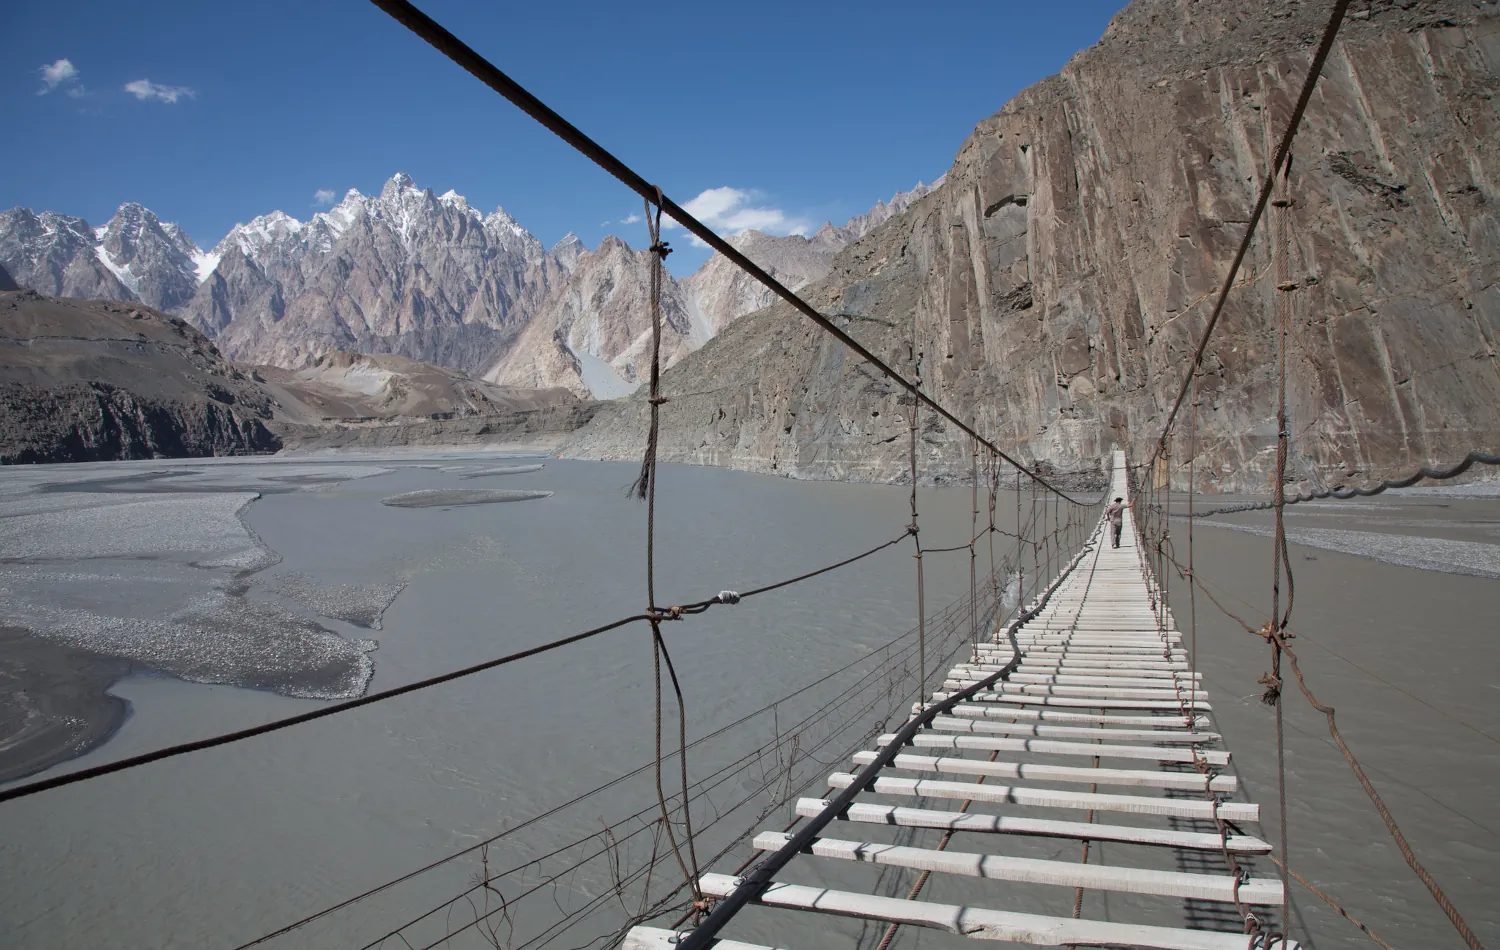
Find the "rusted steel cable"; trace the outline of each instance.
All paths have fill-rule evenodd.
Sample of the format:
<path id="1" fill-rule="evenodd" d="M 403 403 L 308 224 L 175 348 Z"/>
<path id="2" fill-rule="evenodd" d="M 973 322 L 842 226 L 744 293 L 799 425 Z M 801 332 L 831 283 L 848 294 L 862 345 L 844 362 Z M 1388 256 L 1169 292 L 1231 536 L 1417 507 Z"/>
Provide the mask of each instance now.
<path id="1" fill-rule="evenodd" d="M 236 731 L 172 746 L 98 766 L 0 791 L 0 803 L 137 767 L 161 760 L 232 743 L 331 716 L 466 677 L 584 640 L 630 624 L 650 620 L 647 614 L 637 614 L 554 641 L 447 673 L 282 719 Z"/>
<path id="2" fill-rule="evenodd" d="M 1350 766 L 1365 792 L 1376 809 L 1406 862 L 1427 888 L 1471 950 L 1482 950 L 1482 946 L 1446 894 L 1416 857 L 1396 822 L 1356 758 L 1343 739 L 1336 725 L 1334 708 L 1322 704 L 1307 686 L 1296 655 L 1287 644 L 1284 635 L 1272 633 L 1279 639 L 1280 649 L 1290 663 L 1299 688 L 1309 703 L 1326 718 L 1330 735 Z M 1196 575 L 1189 575 L 1191 582 L 1202 590 L 1221 612 L 1252 634 L 1264 637 L 1271 626 L 1257 628 L 1224 606 Z"/>
<path id="3" fill-rule="evenodd" d="M 1272 165 L 1264 181 L 1244 234 L 1224 280 L 1184 378 L 1167 416 L 1148 465 L 1153 466 L 1164 447 L 1178 412 L 1187 395 L 1193 375 L 1201 365 L 1211 338 L 1270 197 L 1277 178 L 1290 154 L 1290 148 L 1349 6 L 1351 0 L 1335 0 L 1330 16 L 1319 45 L 1312 59 L 1300 93 L 1282 137 L 1277 147 Z"/>
<path id="4" fill-rule="evenodd" d="M 1464 474 L 1475 464 L 1500 465 L 1500 453 L 1489 453 L 1471 450 L 1458 464 L 1445 468 L 1424 467 L 1409 475 L 1399 479 L 1387 480 L 1372 486 L 1357 487 L 1343 487 L 1315 490 L 1284 499 L 1284 505 L 1327 499 L 1346 500 L 1361 497 L 1372 497 L 1393 489 L 1407 488 L 1423 480 L 1448 480 Z M 1274 502 L 1261 502 L 1240 505 L 1220 507 L 1196 513 L 1191 517 L 1204 518 L 1216 515 L 1261 510 L 1269 510 L 1274 507 Z"/>
<path id="5" fill-rule="evenodd" d="M 908 380 L 829 319 L 675 202 L 661 195 L 661 191 L 412 4 L 403 0 L 371 0 L 371 2 L 481 81 L 646 200 L 657 202 L 665 213 L 862 358 L 902 388 L 964 432 L 975 438 L 1032 480 L 1074 504 L 1084 504 L 998 448 L 936 400 L 919 391 L 918 385 Z"/>
<path id="6" fill-rule="evenodd" d="M 1330 896 L 1283 863 L 1275 854 L 1267 855 L 1271 861 L 1279 866 L 1295 880 L 1309 891 L 1329 905 L 1333 910 L 1350 922 L 1369 937 L 1372 941 L 1385 950 L 1396 950 L 1392 946 L 1361 921 L 1350 913 Z"/>
<path id="7" fill-rule="evenodd" d="M 259 944 L 288 932 L 373 894 L 410 879 L 425 871 L 479 849 L 580 801 L 584 798 L 601 792 L 627 779 L 641 774 L 652 768 L 652 763 L 646 763 L 635 770 L 573 800 L 506 830 L 501 833 L 386 884 L 320 912 L 242 946 L 238 950 Z M 839 669 L 782 697 L 752 713 L 694 741 L 691 745 L 695 746 L 724 734 L 734 728 L 852 668 L 861 662 L 889 649 L 916 632 L 914 628 L 901 636 L 870 651 Z M 877 668 L 861 676 L 855 684 L 806 715 L 802 720 L 790 726 L 791 730 L 799 730 L 825 718 L 830 709 L 841 706 L 846 698 L 868 688 L 872 684 L 867 681 L 879 674 L 881 667 Z M 716 787 L 731 779 L 747 762 L 759 756 L 766 747 L 761 746 L 745 754 L 735 761 L 725 765 L 694 783 L 696 791 L 693 798 L 700 798 Z M 366 946 L 366 950 L 393 936 L 402 929 L 422 920 L 483 886 L 478 884 L 422 915 L 409 921 L 401 927 Z M 874 701 L 863 707 L 810 751 L 815 751 L 828 743 L 834 735 L 840 735 L 851 724 L 861 719 L 881 700 L 878 696 Z M 586 838 L 572 843 L 559 850 L 490 878 L 494 880 L 530 866 L 546 858 L 586 842 Z M 955 626 L 956 622 L 952 619 L 965 604 L 961 598 L 949 604 L 940 614 L 949 626 Z M 746 798 L 724 810 L 722 815 L 727 816 L 755 795 L 765 790 L 767 783 L 763 783 Z M 645 813 L 656 809 L 658 805 L 654 803 L 623 820 L 641 819 Z M 887 660 L 887 664 L 902 662 L 900 658 L 914 648 L 908 647 L 895 657 Z M 783 802 L 806 788 L 806 783 L 782 797 Z M 672 926 L 674 930 L 690 917 L 694 911 L 690 912 Z M 619 840 L 622 842 L 647 829 L 642 828 Z M 750 832 L 746 832 L 735 838 L 736 842 L 742 841 Z M 722 851 L 712 859 L 717 860 L 726 852 Z M 685 883 L 678 886 L 674 893 L 686 887 Z M 986 614 L 995 609 L 992 605 L 986 608 Z M 658 826 L 661 819 L 657 819 L 650 827 Z M 709 822 L 709 828 L 716 824 L 720 819 Z"/>
<path id="8" fill-rule="evenodd" d="M 728 896 L 719 901 L 706 920 L 678 942 L 678 950 L 705 950 L 712 945 L 719 931 L 740 909 L 761 895 L 777 873 L 797 854 L 805 851 L 821 831 L 837 816 L 844 813 L 857 795 L 864 791 L 881 771 L 888 766 L 918 731 L 929 726 L 932 719 L 1008 677 L 1021 662 L 1021 652 L 1016 649 L 1014 655 L 1003 668 L 929 706 L 922 712 L 910 718 L 896 733 L 892 742 L 881 749 L 873 761 L 864 767 L 855 778 L 818 816 L 807 821 L 793 838 L 755 867 Z M 1034 608 L 1020 613 L 1008 628 L 1014 650 L 1014 631 L 1039 613 L 1046 604 L 1054 587 L 1042 592 Z"/>
<path id="9" fill-rule="evenodd" d="M 1271 623 L 1278 636 L 1268 638 L 1271 649 L 1271 670 L 1263 680 L 1268 685 L 1262 700 L 1274 706 L 1279 814 L 1280 854 L 1284 862 L 1289 860 L 1283 702 L 1281 698 L 1281 644 L 1292 607 L 1294 588 L 1293 572 L 1287 547 L 1284 514 L 1285 485 L 1290 435 L 1287 408 L 1287 349 L 1292 317 L 1289 247 L 1287 226 L 1290 206 L 1288 177 L 1291 166 L 1290 159 L 1279 178 L 1280 198 L 1274 203 L 1277 208 L 1272 248 L 1277 280 L 1274 302 L 1277 331 L 1277 438 L 1273 493 L 1274 521 Z M 1284 896 L 1290 909 L 1290 883 L 1283 863 L 1281 875 Z M 1287 581 L 1287 602 L 1284 614 L 1280 605 L 1282 575 Z M 1283 921 L 1284 930 L 1290 928 L 1290 914 Z"/>
<path id="10" fill-rule="evenodd" d="M 1427 888 L 1440 908 L 1448 918 L 1470 950 L 1482 950 L 1481 943 L 1441 887 L 1417 858 L 1378 792 L 1368 778 L 1359 762 L 1345 742 L 1336 725 L 1334 708 L 1321 703 L 1307 686 L 1296 655 L 1287 645 L 1282 634 L 1276 633 L 1281 649 L 1290 663 L 1299 688 L 1309 703 L 1326 717 L 1329 734 L 1349 764 L 1362 787 L 1376 809 L 1405 861 Z"/>
<path id="11" fill-rule="evenodd" d="M 919 680 L 918 701 L 925 710 L 926 694 L 925 603 L 923 553 L 919 531 L 919 516 L 917 498 L 918 471 L 917 466 L 917 443 L 920 403 L 913 398 L 909 414 L 910 532 L 914 540 L 916 567 L 919 653 Z M 922 380 L 921 373 L 921 353 L 916 350 L 915 313 L 912 322 L 912 337 L 910 345 L 910 356 L 913 363 L 915 382 L 919 392 Z"/>
<path id="12" fill-rule="evenodd" d="M 640 474 L 632 490 L 634 496 L 647 500 L 646 564 L 647 610 L 652 638 L 654 693 L 655 786 L 663 827 L 670 847 L 692 893 L 695 907 L 703 907 L 704 899 L 698 884 L 699 872 L 694 844 L 688 783 L 685 703 L 678 678 L 661 630 L 661 617 L 655 597 L 654 555 L 657 461 L 660 408 L 664 401 L 660 395 L 661 290 L 663 264 L 671 249 L 660 238 L 661 194 L 658 188 L 656 201 L 645 200 L 645 214 L 650 236 L 649 299 L 652 339 L 649 399 L 650 405 L 650 426 Z M 689 858 L 684 859 L 667 803 L 663 785 L 663 753 L 662 748 L 663 702 L 661 668 L 665 658 L 678 707 L 680 781 L 682 797 L 682 818 Z"/>
<path id="13" fill-rule="evenodd" d="M 932 870 L 923 870 L 908 892 L 906 899 L 912 902 L 918 898 L 932 874 Z M 888 950 L 900 927 L 900 923 L 889 924 L 875 950 Z M 951 828 L 945 831 L 935 849 L 940 852 L 945 851 L 953 839 L 955 832 Z M 965 799 L 957 810 L 961 814 L 967 812 L 973 803 L 971 799 Z M 999 749 L 990 753 L 988 761 L 995 762 L 999 754 Z M 974 784 L 984 784 L 986 776 L 981 775 L 975 779 Z"/>
<path id="14" fill-rule="evenodd" d="M 584 640 L 638 622 L 649 622 L 653 615 L 641 612 L 563 638 L 450 672 L 252 727 L 167 747 L 110 763 L 0 791 L 0 803 L 149 764 L 153 762 L 244 740 L 461 679 Z M 734 603 L 824 574 L 856 562 L 903 541 L 910 533 L 905 531 L 899 536 L 842 561 L 790 578 L 740 593 L 725 591 L 713 597 L 660 611 L 657 619 L 671 620 L 702 613 L 714 606 Z"/>

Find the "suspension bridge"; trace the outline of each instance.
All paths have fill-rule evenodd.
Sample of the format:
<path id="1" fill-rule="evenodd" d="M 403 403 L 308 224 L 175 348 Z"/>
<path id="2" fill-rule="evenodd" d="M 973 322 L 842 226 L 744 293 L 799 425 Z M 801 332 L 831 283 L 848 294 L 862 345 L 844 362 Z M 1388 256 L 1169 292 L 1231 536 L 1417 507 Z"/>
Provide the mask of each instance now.
<path id="1" fill-rule="evenodd" d="M 622 943 L 626 950 L 664 950 L 714 945 L 724 950 L 766 950 L 760 945 L 715 937 L 744 903 L 874 921 L 889 926 L 883 948 L 899 926 L 925 927 L 974 938 L 1059 946 L 1083 944 L 1193 950 L 1246 950 L 1244 934 L 1049 916 L 1006 908 L 1003 885 L 986 906 L 959 906 L 918 899 L 932 873 L 1075 889 L 1079 909 L 1090 892 L 1116 892 L 1227 904 L 1250 918 L 1286 901 L 1281 880 L 1252 877 L 1238 862 L 1272 851 L 1268 843 L 1239 829 L 1260 822 L 1258 805 L 1234 800 L 1238 781 L 1220 770 L 1230 759 L 1207 715 L 1212 707 L 1144 558 L 1127 508 L 1121 545 L 1110 544 L 1108 518 L 1101 519 L 1083 547 L 1017 619 L 951 669 L 941 688 L 916 705 L 904 730 L 879 736 L 876 748 L 853 754 L 859 772 L 834 772 L 826 782 L 844 793 L 833 799 L 800 798 L 794 812 L 807 821 L 799 831 L 765 830 L 753 837 L 753 848 L 770 854 L 749 877 L 707 873 L 698 880 L 703 893 L 724 902 L 695 932 L 637 926 Z M 897 898 L 793 883 L 801 864 L 816 861 L 861 862 L 922 872 L 906 898 Z M 1086 863 L 1090 842 L 1128 843 L 1166 851 L 1225 856 L 1229 872 L 1199 873 Z M 1010 835 L 1079 841 L 1081 861 L 1040 860 L 1005 855 Z M 870 840 L 871 825 L 943 831 L 938 847 L 918 848 Z M 1124 452 L 1114 455 L 1111 496 L 1129 498 Z M 1295 942 L 1270 932 L 1251 935 L 1249 947 L 1297 947 Z"/>
<path id="2" fill-rule="evenodd" d="M 463 939 L 514 950 L 551 945 L 612 907 L 616 923 L 582 943 L 640 950 L 747 950 L 796 945 L 805 927 L 767 945 L 734 937 L 742 909 L 772 920 L 850 918 L 882 929 L 876 950 L 887 950 L 904 928 L 1047 946 L 1119 946 L 1190 950 L 1285 950 L 1299 946 L 1286 932 L 1289 881 L 1294 879 L 1383 948 L 1390 945 L 1287 865 L 1286 776 L 1281 754 L 1284 657 L 1409 865 L 1471 950 L 1482 946 L 1455 906 L 1419 861 L 1336 726 L 1334 710 L 1318 701 L 1287 644 L 1293 585 L 1282 515 L 1287 499 L 1286 345 L 1292 308 L 1285 249 L 1287 169 L 1292 142 L 1350 3 L 1332 0 L 1330 17 L 1263 181 L 1250 220 L 1148 459 L 1134 464 L 1119 450 L 1094 473 L 1070 479 L 1014 458 L 923 387 L 914 331 L 908 373 L 891 365 L 408 1 L 371 2 L 643 197 L 651 240 L 650 428 L 635 494 L 646 501 L 645 608 L 617 620 L 453 671 L 289 717 L 0 790 L 0 803 L 271 733 L 475 675 L 629 627 L 649 627 L 656 691 L 654 756 L 640 767 L 464 848 L 253 939 L 237 950 L 273 942 L 463 858 L 479 856 L 483 871 L 473 885 L 363 944 L 428 949 Z M 679 605 L 658 604 L 654 557 L 661 366 L 661 216 L 665 213 L 890 380 L 909 421 L 910 522 L 893 538 L 842 560 L 742 592 L 724 591 Z M 1198 591 L 1190 537 L 1195 513 L 1186 494 L 1187 563 L 1172 547 L 1173 483 L 1196 484 L 1198 382 L 1208 345 L 1261 219 L 1277 187 L 1278 381 L 1274 564 L 1270 618 L 1261 628 L 1239 621 L 1268 645 L 1270 671 L 1260 680 L 1277 721 L 1278 845 L 1265 841 L 1260 804 L 1243 800 L 1197 667 L 1195 606 L 1185 639 L 1170 607 L 1173 576 Z M 841 569 L 902 543 L 915 549 L 916 627 L 725 726 L 688 741 L 688 709 L 663 628 Z M 919 414 L 933 412 L 967 438 L 973 452 L 971 537 L 961 545 L 924 547 L 917 501 Z M 654 778 L 654 802 L 590 834 L 500 871 L 491 868 L 487 849 L 637 778 Z M 922 559 L 952 552 L 969 554 L 969 595 L 927 615 Z M 903 896 L 802 883 L 839 864 L 917 875 Z M 690 769 L 688 755 L 771 720 L 771 735 L 707 774 Z M 1475 463 L 1500 464 L 1500 455 L 1475 450 L 1457 464 L 1366 487 L 1307 496 L 1341 498 L 1461 474 Z M 1017 884 L 1072 896 L 1071 916 L 1039 914 L 1014 898 Z M 962 880 L 980 889 L 984 899 L 954 903 L 922 898 L 935 881 Z M 1077 861 L 1007 854 L 1015 842 L 1042 840 L 1077 848 Z M 1152 903 L 1140 917 L 1176 925 L 1116 920 L 1105 901 L 1114 894 Z M 559 915 L 517 931 L 518 913 L 535 894 L 550 898 Z M 1106 498 L 1130 498 L 1118 548 L 1101 511 Z M 1014 472 L 1014 531 L 998 515 L 1004 465 Z M 666 739 L 668 682 L 675 702 L 676 748 Z M 846 757 L 838 772 L 820 772 L 819 753 Z M 589 868 L 606 868 L 592 885 L 578 883 Z M 1012 615 L 1003 592 L 1013 581 L 1018 594 Z M 629 848 L 645 842 L 650 857 L 633 861 Z M 981 487 L 988 498 L 987 525 L 981 526 Z M 753 782 L 746 774 L 773 761 Z"/>

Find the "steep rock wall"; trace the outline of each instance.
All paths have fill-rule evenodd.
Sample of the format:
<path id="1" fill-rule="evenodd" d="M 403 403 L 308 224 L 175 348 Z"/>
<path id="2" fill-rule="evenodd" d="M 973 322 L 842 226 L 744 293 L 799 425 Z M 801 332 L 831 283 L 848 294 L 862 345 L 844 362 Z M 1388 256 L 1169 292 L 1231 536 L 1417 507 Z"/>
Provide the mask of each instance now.
<path id="1" fill-rule="evenodd" d="M 1102 41 L 983 121 L 963 145 L 940 189 L 838 255 L 832 274 L 805 293 L 871 349 L 923 383 L 941 401 L 975 417 L 979 430 L 1025 455 L 1072 468 L 1119 444 L 1142 450 L 1154 442 L 1247 220 L 1327 13 L 1325 4 L 1241 0 L 1138 0 L 1115 18 Z M 1294 474 L 1309 483 L 1358 481 L 1500 445 L 1500 224 L 1495 214 L 1500 165 L 1500 26 L 1494 2 L 1361 3 L 1332 53 L 1294 149 L 1289 217 L 1294 316 L 1290 360 Z M 889 382 L 780 304 L 741 319 L 666 374 L 661 457 L 811 477 L 904 478 L 906 413 Z M 1275 342 L 1269 228 L 1264 223 L 1210 347 L 1196 402 L 1200 483 L 1227 489 L 1264 488 L 1274 456 Z M 639 453 L 647 407 L 640 398 L 605 408 L 568 451 L 589 458 Z M 936 479 L 965 472 L 969 447 L 929 412 L 922 426 L 923 473 Z M 1185 438 L 1173 450 L 1185 463 Z"/>

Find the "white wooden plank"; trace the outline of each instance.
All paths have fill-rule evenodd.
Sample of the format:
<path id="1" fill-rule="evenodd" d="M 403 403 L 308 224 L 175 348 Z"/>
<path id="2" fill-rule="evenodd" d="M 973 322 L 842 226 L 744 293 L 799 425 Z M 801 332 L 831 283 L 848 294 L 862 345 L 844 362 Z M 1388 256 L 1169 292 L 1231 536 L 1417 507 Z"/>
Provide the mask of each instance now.
<path id="1" fill-rule="evenodd" d="M 1134 699 L 1183 701 L 1208 699 L 1206 691 L 1174 687 L 1169 685 L 1149 688 L 1135 687 L 1116 687 L 1057 685 L 1042 683 L 1019 683 L 1002 681 L 995 684 L 995 693 L 1032 696 L 1052 696 L 1115 699 Z M 945 679 L 944 688 L 959 690 L 982 681 L 984 677 L 976 675 L 967 675 Z"/>
<path id="2" fill-rule="evenodd" d="M 1055 666 L 1045 668 L 1029 667 L 1024 662 L 1006 678 L 1008 682 L 1067 683 L 1078 685 L 1144 685 L 1158 688 L 1176 683 L 1188 686 L 1201 681 L 1203 674 L 1186 671 L 1139 669 L 1116 669 L 1081 667 L 1059 668 Z M 954 670 L 967 673 L 988 674 L 1004 669 L 1006 665 L 965 662 L 955 665 Z"/>
<path id="3" fill-rule="evenodd" d="M 1185 729 L 1192 725 L 1206 727 L 1211 724 L 1207 717 L 1199 716 L 1191 725 L 1184 715 L 1120 715 L 1061 711 L 1045 709 L 1033 709 L 977 703 L 960 703 L 949 709 L 949 714 L 974 718 L 994 718 L 1012 721 L 1045 721 L 1050 722 L 1127 725 L 1167 729 Z M 918 710 L 917 704 L 913 704 L 913 712 Z"/>
<path id="4" fill-rule="evenodd" d="M 911 754 L 898 754 L 891 765 L 894 769 L 1056 782 L 1183 790 L 1203 792 L 1206 785 L 1213 791 L 1231 793 L 1237 789 L 1237 777 L 1228 775 L 1214 776 L 1211 780 L 1201 773 L 1152 770 L 1129 770 L 990 761 L 955 757 L 936 757 Z M 867 765 L 876 760 L 878 753 L 874 751 L 859 751 L 851 758 L 856 765 Z"/>
<path id="5" fill-rule="evenodd" d="M 1243 934 L 1114 923 L 997 911 L 981 908 L 882 897 L 824 888 L 772 882 L 762 892 L 756 902 L 766 906 L 810 911 L 926 927 L 978 939 L 1006 940 L 1044 946 L 1085 945 L 1131 946 L 1165 950 L 1245 950 L 1247 941 Z M 738 887 L 741 879 L 721 874 L 704 874 L 700 879 L 700 888 L 710 896 L 726 897 Z M 1300 950 L 1295 942 L 1288 942 L 1286 950 Z"/>
<path id="6" fill-rule="evenodd" d="M 1080 792 L 1012 786 L 889 777 L 875 779 L 871 791 L 875 794 L 956 799 L 999 804 L 1009 804 L 1048 808 L 1089 809 L 1108 812 L 1213 820 L 1215 816 L 1230 821 L 1259 821 L 1259 806 L 1253 803 L 1223 802 L 1215 806 L 1212 801 Z M 828 784 L 836 788 L 848 787 L 854 783 L 856 775 L 839 772 L 829 775 Z"/>
<path id="7" fill-rule="evenodd" d="M 1097 727 L 995 722 L 947 716 L 935 716 L 931 724 L 930 729 L 941 731 L 978 733 L 996 735 L 1016 735 L 1098 739 L 1104 742 L 1119 742 L 1124 741 L 1173 744 L 1198 744 L 1215 742 L 1221 737 L 1215 732 L 1185 732 L 1168 730 L 1116 729 Z"/>
<path id="8" fill-rule="evenodd" d="M 912 737 L 911 745 L 915 747 L 961 749 L 980 751 L 1024 751 L 1036 754 L 1069 755 L 1121 759 L 1137 759 L 1190 764 L 1194 761 L 1194 750 L 1185 748 L 1107 745 L 1039 739 L 1019 739 L 969 735 L 949 735 L 931 732 L 922 732 Z M 1198 749 L 1197 753 L 1209 766 L 1227 766 L 1231 753 L 1221 750 Z M 887 745 L 895 740 L 895 734 L 879 736 L 878 745 Z"/>
<path id="9" fill-rule="evenodd" d="M 1127 867 L 930 849 L 828 838 L 816 838 L 810 847 L 814 856 L 988 879 L 1223 902 L 1238 900 L 1252 905 L 1282 905 L 1284 895 L 1279 881 L 1254 879 L 1242 882 L 1236 891 L 1234 879 L 1225 873 L 1205 874 L 1149 870 Z M 762 851 L 775 851 L 786 845 L 794 836 L 780 832 L 764 832 L 753 838 L 752 847 Z"/>
<path id="10" fill-rule="evenodd" d="M 673 931 L 659 928 L 636 926 L 629 931 L 620 946 L 620 950 L 676 950 L 680 942 L 690 931 Z M 762 945 L 752 944 L 730 939 L 719 938 L 711 942 L 710 946 L 717 950 L 774 950 Z"/>
<path id="11" fill-rule="evenodd" d="M 1018 693 L 980 692 L 971 697 L 976 701 L 1024 705 L 1081 708 L 1099 708 L 1182 711 L 1182 705 L 1174 700 L 1125 699 L 1043 696 L 1030 696 Z M 1197 701 L 1193 704 L 1200 710 L 1211 711 L 1212 707 L 1207 701 Z"/>
<path id="12" fill-rule="evenodd" d="M 856 802 L 848 807 L 839 820 L 855 822 L 969 832 L 1084 839 L 1217 852 L 1226 844 L 1232 854 L 1262 854 L 1272 852 L 1271 844 L 1252 836 L 1230 834 L 1223 841 L 1217 833 L 1180 831 L 1171 829 L 1090 822 L 1073 822 L 987 814 L 973 811 L 962 812 L 913 808 L 872 803 Z M 827 807 L 829 800 L 804 798 L 796 804 L 796 814 L 813 818 Z"/>

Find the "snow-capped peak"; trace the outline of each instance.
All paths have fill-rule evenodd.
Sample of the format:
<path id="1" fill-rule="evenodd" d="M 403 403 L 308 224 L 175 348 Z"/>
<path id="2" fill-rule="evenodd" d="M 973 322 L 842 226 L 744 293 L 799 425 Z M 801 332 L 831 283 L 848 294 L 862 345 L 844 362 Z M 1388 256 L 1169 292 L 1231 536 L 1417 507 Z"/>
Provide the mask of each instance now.
<path id="1" fill-rule="evenodd" d="M 502 207 L 497 206 L 496 210 L 483 220 L 486 230 L 498 233 L 508 232 L 516 236 L 526 235 L 528 232 Z"/>
<path id="2" fill-rule="evenodd" d="M 257 259 L 266 249 L 299 233 L 304 227 L 303 223 L 278 210 L 255 218 L 246 224 L 236 224 L 211 252 L 194 258 L 200 283 L 207 278 L 224 254 L 231 249 L 236 249 L 252 260 Z"/>

